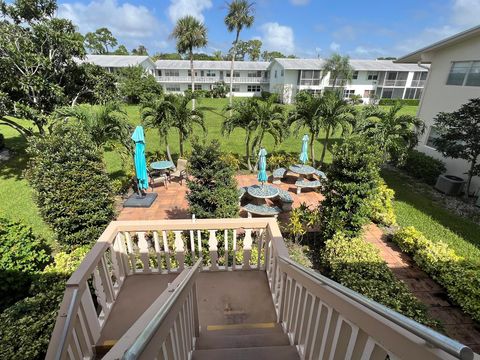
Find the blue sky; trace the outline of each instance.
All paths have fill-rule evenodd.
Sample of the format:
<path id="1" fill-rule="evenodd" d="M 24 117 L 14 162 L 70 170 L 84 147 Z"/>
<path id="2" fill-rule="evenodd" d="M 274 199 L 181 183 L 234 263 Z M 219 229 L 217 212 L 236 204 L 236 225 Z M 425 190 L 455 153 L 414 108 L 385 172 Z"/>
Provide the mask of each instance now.
<path id="1" fill-rule="evenodd" d="M 352 0 L 335 1 L 317 0 L 255 0 L 256 15 L 253 27 L 243 32 L 240 37 L 245 40 L 256 38 L 261 39 L 266 49 L 309 58 L 326 57 L 334 51 L 349 55 L 353 58 L 374 58 L 382 56 L 399 56 L 473 26 L 480 25 L 480 0 L 406 0 L 392 1 L 368 0 L 364 1 Z M 200 51 L 211 53 L 216 50 L 228 51 L 234 36 L 226 30 L 223 20 L 226 13 L 226 0 L 81 0 L 65 1 L 59 0 L 58 16 L 72 19 L 83 33 L 104 26 L 108 27 L 118 39 L 130 49 L 140 44 L 145 45 L 150 53 L 175 51 L 175 43 L 168 38 L 175 20 L 187 14 L 193 15 L 205 22 L 208 29 L 209 45 Z"/>

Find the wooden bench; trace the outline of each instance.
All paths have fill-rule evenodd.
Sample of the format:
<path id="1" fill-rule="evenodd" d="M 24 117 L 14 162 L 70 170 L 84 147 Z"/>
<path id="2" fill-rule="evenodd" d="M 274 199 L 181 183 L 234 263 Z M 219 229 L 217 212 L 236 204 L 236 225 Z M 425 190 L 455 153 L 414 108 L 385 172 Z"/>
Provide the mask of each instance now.
<path id="1" fill-rule="evenodd" d="M 281 189 L 279 189 L 279 194 L 278 199 L 280 200 L 282 208 L 282 210 L 286 211 L 290 211 L 292 209 L 293 199 L 289 192 L 285 190 Z"/>
<path id="2" fill-rule="evenodd" d="M 249 219 L 250 218 L 251 218 L 253 213 L 254 214 L 262 216 L 272 216 L 276 218 L 279 213 L 282 212 L 280 208 L 276 206 L 258 205 L 253 204 L 249 203 L 250 204 L 247 204 L 243 207 L 245 211 L 247 211 Z"/>
<path id="3" fill-rule="evenodd" d="M 321 182 L 318 180 L 311 181 L 305 180 L 299 180 L 297 181 L 296 181 L 295 185 L 297 188 L 297 194 L 300 194 L 302 188 L 317 188 L 321 186 Z"/>
<path id="4" fill-rule="evenodd" d="M 279 184 L 281 181 L 285 176 L 287 172 L 287 169 L 283 168 L 277 168 L 279 169 L 275 169 L 272 174 L 273 179 L 272 183 L 275 184 Z"/>

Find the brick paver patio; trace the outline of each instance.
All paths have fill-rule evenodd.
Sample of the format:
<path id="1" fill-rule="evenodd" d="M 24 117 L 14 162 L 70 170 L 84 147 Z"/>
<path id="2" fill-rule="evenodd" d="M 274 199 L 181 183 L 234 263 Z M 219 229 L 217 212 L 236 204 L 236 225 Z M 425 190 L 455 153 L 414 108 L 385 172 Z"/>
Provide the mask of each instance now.
<path id="1" fill-rule="evenodd" d="M 168 189 L 161 185 L 157 185 L 153 191 L 158 192 L 158 197 L 150 208 L 122 208 L 119 214 L 118 220 L 146 220 L 169 219 L 176 219 L 189 218 L 188 205 L 186 198 L 187 188 L 185 181 L 182 186 L 180 182 L 169 182 Z M 293 207 L 297 207 L 304 203 L 311 207 L 317 206 L 319 202 L 323 200 L 323 195 L 318 192 L 309 189 L 303 190 L 300 196 L 296 194 L 295 182 L 297 178 L 294 176 L 286 176 L 288 177 L 279 184 L 273 185 L 288 191 L 294 200 Z M 251 174 L 247 175 L 238 175 L 236 176 L 239 187 L 257 184 L 256 174 Z M 279 219 L 283 221 L 288 220 L 289 212 L 285 212 L 279 215 Z M 240 215 L 246 218 L 246 213 L 242 211 Z"/>
<path id="2" fill-rule="evenodd" d="M 423 303 L 427 306 L 429 314 L 434 318 L 440 320 L 444 328 L 446 335 L 472 348 L 474 352 L 480 353 L 480 331 L 479 324 L 477 324 L 457 307 L 451 304 L 444 289 L 440 286 L 418 267 L 410 257 L 401 251 L 397 245 L 388 241 L 386 237 L 380 228 L 373 223 L 365 228 L 365 240 L 373 244 L 380 250 L 380 254 L 394 274 L 405 283 L 412 293 Z"/>

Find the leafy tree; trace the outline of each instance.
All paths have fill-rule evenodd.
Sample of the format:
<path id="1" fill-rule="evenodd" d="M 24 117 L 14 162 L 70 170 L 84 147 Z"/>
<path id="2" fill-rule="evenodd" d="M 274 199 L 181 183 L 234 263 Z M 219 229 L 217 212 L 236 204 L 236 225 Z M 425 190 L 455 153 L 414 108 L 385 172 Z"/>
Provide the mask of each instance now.
<path id="1" fill-rule="evenodd" d="M 313 166 L 315 166 L 315 162 L 314 143 L 318 138 L 323 125 L 323 119 L 321 115 L 322 103 L 322 97 L 313 95 L 306 92 L 299 92 L 296 97 L 295 102 L 295 107 L 289 114 L 289 124 L 295 124 L 294 132 L 298 134 L 301 129 L 307 128 L 310 134 L 310 154 Z"/>
<path id="2" fill-rule="evenodd" d="M 354 70 L 349 61 L 351 59 L 347 56 L 342 56 L 337 53 L 333 53 L 326 61 L 323 69 L 322 76 L 323 77 L 328 73 L 330 73 L 330 79 L 333 83 L 333 88 L 334 90 L 337 84 L 337 80 L 341 80 L 346 82 L 350 82 L 353 76 Z"/>
<path id="3" fill-rule="evenodd" d="M 115 145 L 118 141 L 128 153 L 131 148 L 131 141 L 130 137 L 133 130 L 132 126 L 129 124 L 127 114 L 120 107 L 118 103 L 108 103 L 104 105 L 96 105 L 84 104 L 71 107 L 64 107 L 60 108 L 55 111 L 55 116 L 60 119 L 76 120 L 75 124 L 83 128 L 88 133 L 95 144 L 100 148 L 108 143 Z"/>
<path id="4" fill-rule="evenodd" d="M 118 80 L 118 89 L 121 96 L 125 98 L 128 103 L 137 104 L 144 98 L 154 96 L 158 96 L 162 94 L 163 90 L 162 86 L 158 83 L 153 75 L 147 73 L 144 68 L 140 66 L 130 67 L 122 69 L 119 73 Z"/>
<path id="5" fill-rule="evenodd" d="M 129 52 L 127 48 L 122 44 L 120 45 L 119 45 L 117 49 L 114 51 L 113 52 L 114 55 L 129 55 Z"/>
<path id="6" fill-rule="evenodd" d="M 66 93 L 65 86 L 73 81 L 72 74 L 77 66 L 74 58 L 82 58 L 85 54 L 82 35 L 77 32 L 75 26 L 68 20 L 55 17 L 56 5 L 55 1 L 44 0 L 40 1 L 31 1 L 17 0 L 8 4 L 3 2 L 0 8 L 0 16 L 7 20 L 0 21 L 0 91 L 8 95 L 9 101 L 8 115 L 13 117 L 27 119 L 33 122 L 40 134 L 44 134 L 49 115 L 55 107 L 69 103 L 76 94 Z M 0 119 L 3 124 L 10 126 L 20 132 L 23 136 L 31 135 L 33 131 L 30 127 L 24 126 L 10 117 L 4 117 Z"/>
<path id="7" fill-rule="evenodd" d="M 252 40 L 244 41 L 240 40 L 237 42 L 235 60 L 238 61 L 244 61 L 246 56 L 248 56 L 250 61 L 258 61 L 260 57 L 261 51 L 262 42 L 256 38 Z M 231 48 L 229 52 L 229 57 L 233 56 L 233 48 Z"/>
<path id="8" fill-rule="evenodd" d="M 234 169 L 226 162 L 222 159 L 222 155 L 218 141 L 214 139 L 210 144 L 202 145 L 197 140 L 192 143 L 192 154 L 189 160 L 189 174 L 192 175 L 192 179 L 187 181 L 187 185 L 189 189 L 187 196 L 190 213 L 195 214 L 197 218 L 230 218 L 238 216 L 238 192 Z"/>
<path id="9" fill-rule="evenodd" d="M 158 53 L 154 55 L 153 54 L 152 59 L 153 61 L 160 60 L 182 60 L 182 56 L 178 53 Z"/>
<path id="10" fill-rule="evenodd" d="M 177 51 L 181 54 L 187 54 L 190 60 L 191 80 L 191 88 L 193 92 L 195 89 L 195 78 L 193 51 L 194 48 L 201 48 L 207 46 L 207 29 L 204 24 L 192 16 L 188 15 L 179 19 L 176 24 L 170 37 L 175 39 Z M 195 99 L 192 99 L 192 109 L 195 110 Z"/>
<path id="11" fill-rule="evenodd" d="M 148 52 L 146 47 L 143 45 L 139 45 L 138 47 L 133 49 L 132 51 L 132 55 L 144 56 L 148 56 Z"/>
<path id="12" fill-rule="evenodd" d="M 469 162 L 470 167 L 467 172 L 468 178 L 466 191 L 465 195 L 469 197 L 472 177 L 480 174 L 480 165 L 478 161 L 480 154 L 480 98 L 475 98 L 464 104 L 457 110 L 450 113 L 441 112 L 435 118 L 435 130 L 439 133 L 439 137 L 433 140 L 434 144 L 438 150 L 442 152 L 444 156 L 463 159 Z"/>
<path id="13" fill-rule="evenodd" d="M 381 154 L 378 148 L 367 138 L 358 136 L 353 136 L 346 139 L 341 146 L 334 146 L 332 163 L 328 171 L 328 180 L 325 187 L 325 199 L 321 205 L 321 227 L 324 240 L 331 239 L 337 232 L 342 232 L 350 236 L 355 236 L 369 219 L 371 212 L 369 199 L 377 193 L 377 185 L 380 179 L 379 172 L 379 167 L 381 160 Z"/>
<path id="14" fill-rule="evenodd" d="M 267 51 L 265 50 L 262 54 L 261 56 L 263 61 L 267 61 L 269 62 L 276 58 L 296 58 L 296 56 L 294 55 L 285 55 L 282 53 L 278 51 Z"/>
<path id="15" fill-rule="evenodd" d="M 92 54 L 109 54 L 109 47 L 112 48 L 116 46 L 118 42 L 109 29 L 104 27 L 98 29 L 94 32 L 89 32 L 85 34 L 85 46 L 89 49 Z"/>
<path id="16" fill-rule="evenodd" d="M 90 135 L 81 128 L 73 124 L 61 123 L 52 129 L 52 133 L 44 137 L 32 137 L 29 144 L 28 151 L 31 160 L 28 169 L 27 176 L 35 194 L 35 199 L 41 214 L 46 223 L 50 225 L 55 232 L 59 243 L 67 247 L 73 247 L 79 245 L 92 243 L 97 240 L 104 228 L 112 219 L 114 215 L 112 186 L 105 169 L 101 152 L 92 140 Z"/>
<path id="17" fill-rule="evenodd" d="M 233 99 L 233 83 L 234 63 L 240 34 L 243 28 L 250 28 L 255 20 L 253 15 L 254 11 L 253 3 L 249 3 L 248 0 L 232 0 L 228 5 L 228 12 L 224 20 L 229 32 L 235 31 L 235 39 L 233 43 L 230 73 L 230 83 L 229 104 L 231 107 Z"/>
<path id="18" fill-rule="evenodd" d="M 193 56 L 194 60 L 214 60 L 214 58 L 210 55 L 203 53 L 194 53 Z"/>
<path id="19" fill-rule="evenodd" d="M 406 114 L 398 114 L 402 108 L 402 104 L 398 102 L 387 110 L 383 110 L 377 106 L 368 106 L 363 109 L 361 119 L 357 126 L 357 130 L 363 133 L 369 138 L 374 139 L 383 153 L 383 160 L 386 161 L 390 158 L 403 158 L 408 151 L 418 144 L 418 136 L 424 132 L 424 124 L 420 119 L 414 116 Z"/>
<path id="20" fill-rule="evenodd" d="M 356 111 L 354 107 L 346 102 L 338 92 L 328 91 L 323 94 L 320 111 L 320 115 L 322 118 L 322 126 L 325 131 L 325 138 L 320 161 L 320 164 L 323 165 L 326 152 L 328 148 L 330 136 L 338 129 L 342 129 L 342 136 L 351 128 L 355 121 Z"/>
<path id="21" fill-rule="evenodd" d="M 224 60 L 224 56 L 222 55 L 222 51 L 220 50 L 216 50 L 215 52 L 214 50 L 212 57 L 214 58 L 211 60 L 219 61 Z"/>

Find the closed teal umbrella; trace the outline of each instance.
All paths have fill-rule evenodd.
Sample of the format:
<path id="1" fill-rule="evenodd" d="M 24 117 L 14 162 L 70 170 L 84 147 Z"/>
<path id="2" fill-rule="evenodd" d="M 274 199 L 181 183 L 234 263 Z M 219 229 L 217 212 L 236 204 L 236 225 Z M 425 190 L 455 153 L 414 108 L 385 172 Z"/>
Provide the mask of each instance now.
<path id="1" fill-rule="evenodd" d="M 134 161 L 136 174 L 138 185 L 138 190 L 144 190 L 148 188 L 148 177 L 146 161 L 145 154 L 145 141 L 143 127 L 141 126 L 137 126 L 131 138 L 135 143 Z"/>
<path id="2" fill-rule="evenodd" d="M 258 181 L 262 183 L 262 184 L 266 182 L 267 182 L 268 179 L 266 171 L 266 158 L 267 152 L 265 148 L 261 148 L 259 152 L 259 171 L 257 177 Z"/>
<path id="3" fill-rule="evenodd" d="M 308 144 L 309 138 L 307 134 L 305 134 L 302 139 L 302 148 L 299 159 L 305 165 L 308 160 Z"/>

